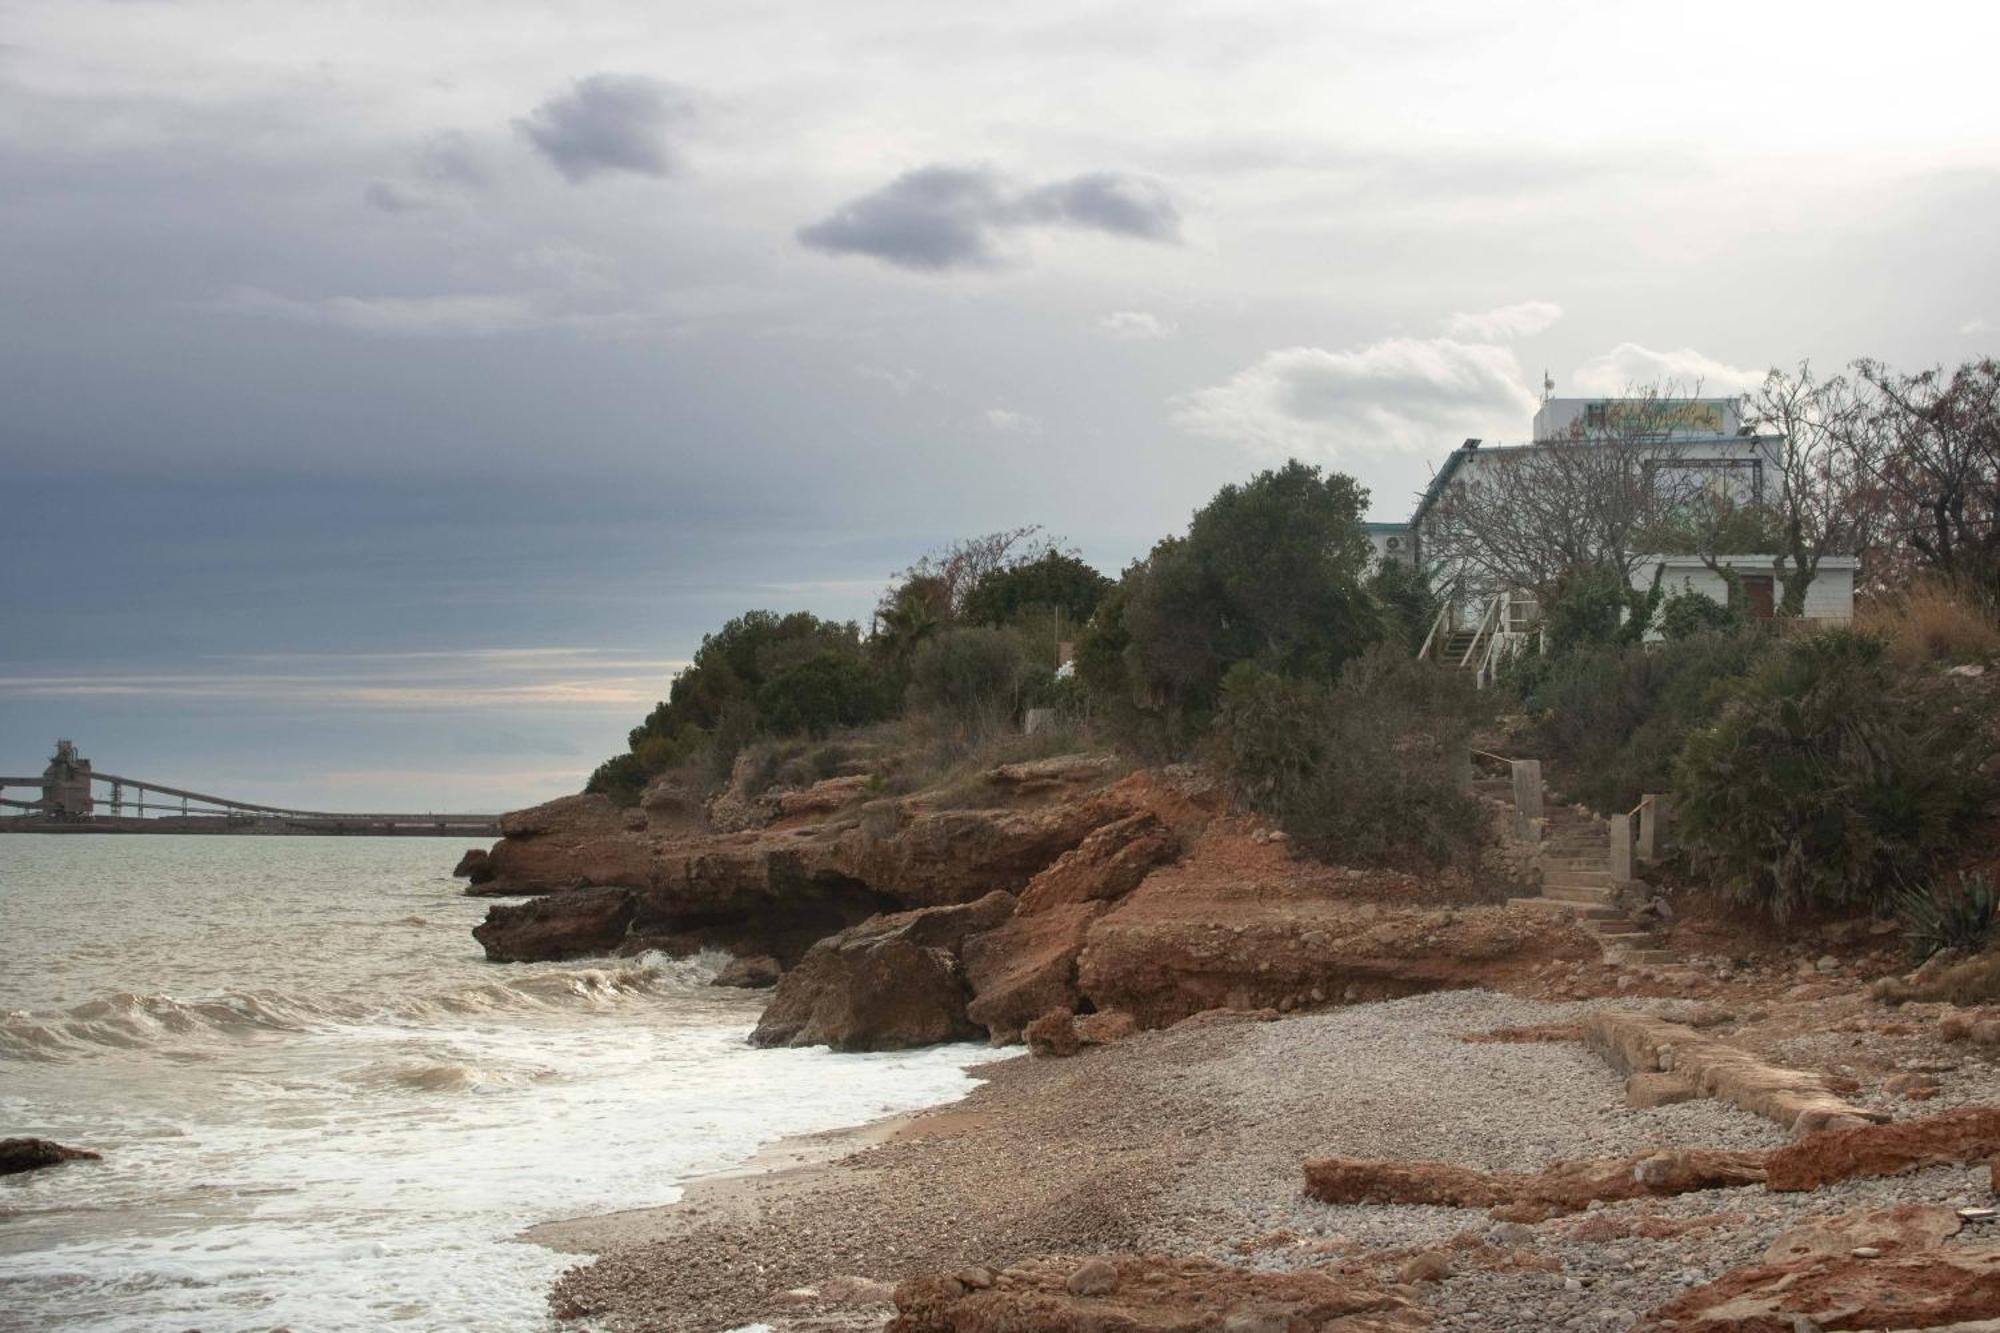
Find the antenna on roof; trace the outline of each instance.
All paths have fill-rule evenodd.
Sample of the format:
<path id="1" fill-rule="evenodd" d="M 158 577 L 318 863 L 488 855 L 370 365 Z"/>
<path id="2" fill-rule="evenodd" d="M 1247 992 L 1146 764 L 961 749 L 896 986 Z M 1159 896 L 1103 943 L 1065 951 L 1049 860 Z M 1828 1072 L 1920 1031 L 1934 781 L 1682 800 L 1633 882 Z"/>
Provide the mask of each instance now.
<path id="1" fill-rule="evenodd" d="M 1552 377 L 1545 367 L 1542 403 L 1546 405 L 1552 398 L 1555 386 Z"/>

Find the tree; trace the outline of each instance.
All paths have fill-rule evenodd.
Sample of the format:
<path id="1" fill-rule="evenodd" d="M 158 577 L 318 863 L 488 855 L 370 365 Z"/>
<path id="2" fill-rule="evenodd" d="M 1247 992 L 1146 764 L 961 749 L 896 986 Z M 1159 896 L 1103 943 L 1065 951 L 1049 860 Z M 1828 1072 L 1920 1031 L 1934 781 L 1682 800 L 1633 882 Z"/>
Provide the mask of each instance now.
<path id="1" fill-rule="evenodd" d="M 1686 512 L 1712 489 L 1713 478 L 1698 465 L 1695 449 L 1674 435 L 1680 420 L 1672 400 L 1654 386 L 1635 390 L 1624 409 L 1566 439 L 1475 453 L 1430 511 L 1423 539 L 1428 556 L 1459 572 L 1475 588 L 1515 588 L 1551 599 L 1560 587 L 1588 570 L 1609 570 L 1627 585 L 1671 516 Z"/>
<path id="2" fill-rule="evenodd" d="M 897 575 L 878 603 L 878 616 L 885 616 L 902 603 L 913 589 L 919 590 L 939 620 L 953 620 L 963 613 L 966 601 L 982 580 L 994 572 L 1033 563 L 1052 553 L 1070 554 L 1057 541 L 1044 535 L 1040 525 L 1031 525 L 958 540 L 924 556 Z"/>
<path id="3" fill-rule="evenodd" d="M 1773 369 L 1749 403 L 1749 418 L 1760 430 L 1779 439 L 1779 488 L 1769 516 L 1775 550 L 1784 560 L 1776 571 L 1782 591 L 1778 614 L 1796 617 L 1804 613 L 1806 592 L 1826 554 L 1858 554 L 1871 544 L 1879 508 L 1869 467 L 1869 404 L 1854 382 L 1840 375 L 1819 380 L 1806 361 L 1793 374 Z"/>
<path id="4" fill-rule="evenodd" d="M 2000 361 L 1990 358 L 1962 364 L 1947 378 L 1941 368 L 1903 376 L 1872 360 L 1857 361 L 1854 372 L 1873 389 L 1875 397 L 1861 415 L 1856 464 L 1873 483 L 1882 506 L 1879 536 L 1893 562 L 1925 569 L 1956 585 L 1991 591 L 2000 583 Z"/>
<path id="5" fill-rule="evenodd" d="M 1123 654 L 1130 678 L 1156 707 L 1205 709 L 1212 704 L 1223 675 L 1234 662 L 1254 660 L 1282 674 L 1326 678 L 1381 636 L 1380 614 L 1362 584 L 1371 551 L 1359 520 L 1368 494 L 1352 478 L 1293 461 L 1240 485 L 1227 485 L 1193 517 L 1186 536 L 1165 539 L 1124 577 L 1121 629 L 1130 637 Z"/>
<path id="6" fill-rule="evenodd" d="M 1032 561 L 991 569 L 981 576 L 966 598 L 960 616 L 971 624 L 1000 625 L 1015 623 L 1026 611 L 1057 609 L 1067 623 L 1080 627 L 1089 619 L 1111 582 L 1077 556 L 1061 550 L 1049 550 Z"/>

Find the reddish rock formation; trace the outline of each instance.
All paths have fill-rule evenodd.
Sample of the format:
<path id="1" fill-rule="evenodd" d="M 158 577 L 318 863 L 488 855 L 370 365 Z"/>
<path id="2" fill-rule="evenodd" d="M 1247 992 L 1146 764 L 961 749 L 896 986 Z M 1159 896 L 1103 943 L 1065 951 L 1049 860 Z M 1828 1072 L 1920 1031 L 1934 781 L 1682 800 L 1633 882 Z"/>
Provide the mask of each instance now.
<path id="1" fill-rule="evenodd" d="M 1819 1219 L 1781 1235 L 1767 1249 L 1762 1260 L 1767 1264 L 1791 1263 L 1818 1256 L 1845 1255 L 1860 1247 L 1871 1247 L 1886 1253 L 1930 1248 L 1961 1231 L 1964 1222 L 1952 1206 L 1905 1204 L 1886 1209 L 1864 1211 Z"/>
<path id="2" fill-rule="evenodd" d="M 1326 1203 L 1413 1203 L 1475 1208 L 1506 1208 L 1518 1221 L 1584 1210 L 1593 1201 L 1669 1196 L 1697 1190 L 1759 1183 L 1764 1177 L 1763 1153 L 1696 1149 L 1639 1153 L 1623 1157 L 1559 1162 L 1539 1173 L 1489 1172 L 1442 1163 L 1380 1161 L 1331 1157 L 1305 1163 L 1305 1193 L 1310 1197 Z"/>
<path id="3" fill-rule="evenodd" d="M 994 928 L 1013 912 L 1014 898 L 998 890 L 974 903 L 913 910 L 874 918 L 816 943 L 781 981 L 750 1040 L 760 1046 L 825 1044 L 844 1051 L 903 1049 L 970 1037 L 976 1032 L 964 1008 L 970 995 L 955 952 L 969 935 Z"/>
<path id="4" fill-rule="evenodd" d="M 1021 893 L 1020 911 L 1025 914 L 1038 913 L 1057 906 L 1116 900 L 1133 890 L 1152 869 L 1172 859 L 1178 852 L 1177 840 L 1156 815 L 1144 811 L 1097 827 L 1078 844 L 1036 875 Z"/>
<path id="5" fill-rule="evenodd" d="M 620 888 L 634 893 L 624 948 L 658 947 L 680 952 L 712 946 L 795 961 L 811 943 L 886 910 L 969 901 L 996 889 L 1016 890 L 1100 825 L 1129 816 L 1136 807 L 1118 788 L 1093 794 L 1078 784 L 1101 778 L 1109 761 L 1073 758 L 1033 770 L 996 770 L 968 796 L 979 808 L 933 808 L 922 796 L 855 809 L 851 803 L 866 779 L 842 777 L 795 794 L 794 817 L 738 832 L 710 832 L 683 789 L 663 780 L 650 787 L 637 810 L 621 810 L 601 796 L 569 797 L 504 817 L 502 841 L 491 852 L 492 879 L 474 891 L 492 895 L 543 893 L 574 888 Z M 566 950 L 571 955 L 601 951 L 605 945 L 593 929 Z M 545 921 L 538 957 L 556 947 L 553 918 Z M 504 941 L 508 921 L 495 920 L 487 935 Z M 503 946 L 494 958 L 515 956 Z"/>
<path id="6" fill-rule="evenodd" d="M 648 882 L 650 860 L 644 844 L 629 835 L 623 811 L 605 795 L 580 795 L 561 798 L 532 808 L 501 816 L 502 839 L 488 855 L 492 875 L 480 891 L 493 895 L 544 893 L 577 886 L 641 887 Z"/>
<path id="7" fill-rule="evenodd" d="M 1692 1333 L 1791 1333 L 1802 1326 L 1833 1330 L 1891 1329 L 1898 1330 L 1939 1329 L 2000 1318 L 2000 1244 L 1944 1246 L 1862 1257 L 1846 1252 L 1732 1270 L 1713 1282 L 1692 1289 L 1654 1311 L 1640 1327 Z"/>
<path id="8" fill-rule="evenodd" d="M 1077 1054 L 1083 1046 L 1077 1027 L 1075 1015 L 1066 1008 L 1058 1007 L 1047 1012 L 1027 1025 L 1023 1033 L 1023 1038 L 1033 1056 L 1064 1058 Z"/>
<path id="9" fill-rule="evenodd" d="M 491 961 L 506 962 L 552 961 L 582 954 L 608 952 L 624 940 L 634 912 L 634 893 L 622 888 L 599 888 L 557 893 L 520 903 L 494 906 L 473 933 Z"/>
<path id="10" fill-rule="evenodd" d="M 1923 1119 L 1817 1133 L 1767 1156 L 1767 1188 L 1776 1191 L 1810 1191 L 1824 1184 L 1857 1176 L 1885 1176 L 1933 1165 L 1979 1160 L 2000 1152 L 2000 1106 L 1967 1106 Z"/>
<path id="11" fill-rule="evenodd" d="M 77 1160 L 101 1160 L 101 1153 L 65 1146 L 46 1139 L 30 1137 L 0 1138 L 0 1175 L 9 1175 L 50 1167 Z"/>
<path id="12" fill-rule="evenodd" d="M 1048 907 L 1032 916 L 1019 911 L 998 929 L 967 939 L 962 954 L 966 977 L 975 997 L 966 1009 L 971 1021 L 985 1028 L 996 1044 L 1017 1041 L 1024 1026 L 1053 1008 L 1072 1010 L 1077 1006 L 1076 961 L 1089 927 L 1105 909 L 1101 903 L 1077 902 Z"/>
<path id="13" fill-rule="evenodd" d="M 488 851 L 481 847 L 466 850 L 452 872 L 453 877 L 469 879 L 473 885 L 482 884 L 492 879 L 493 875 Z"/>
<path id="14" fill-rule="evenodd" d="M 1181 1333 L 1222 1329 L 1282 1333 L 1386 1333 L 1423 1327 L 1427 1321 L 1406 1297 L 1360 1278 L 1319 1272 L 1259 1273 L 1202 1259 L 1122 1255 L 1103 1259 L 1038 1258 L 993 1274 L 990 1285 L 970 1286 L 954 1274 L 908 1279 L 896 1289 L 897 1318 L 888 1325 L 888 1333 Z M 1087 1272 L 1081 1295 L 1071 1282 Z"/>

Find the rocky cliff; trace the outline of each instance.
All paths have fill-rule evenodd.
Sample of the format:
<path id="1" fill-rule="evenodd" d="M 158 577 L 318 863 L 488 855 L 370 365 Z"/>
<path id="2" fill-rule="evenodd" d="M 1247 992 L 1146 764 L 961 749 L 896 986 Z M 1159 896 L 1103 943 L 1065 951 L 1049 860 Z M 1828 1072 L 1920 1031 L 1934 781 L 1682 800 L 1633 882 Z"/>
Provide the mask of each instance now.
<path id="1" fill-rule="evenodd" d="M 867 782 L 844 777 L 773 797 L 726 796 L 726 818 L 694 818 L 675 792 L 652 792 L 637 810 L 620 810 L 603 797 L 570 797 L 509 816 L 472 893 L 537 895 L 493 908 L 475 934 L 493 960 L 516 961 L 653 948 L 679 953 L 707 947 L 776 958 L 785 968 L 753 1041 L 858 1050 L 899 1048 L 981 1035 L 1011 1043 L 1039 1018 L 1075 1014 L 1116 1015 L 1113 1027 L 1162 1027 L 1209 1008 L 1293 1010 L 1505 981 L 1552 960 L 1596 957 L 1596 946 L 1567 920 L 1495 906 L 1471 879 L 1346 870 L 1295 859 L 1284 839 L 1232 808 L 1221 788 L 1193 767 L 1146 770 L 1119 777 L 1109 757 L 1080 755 L 995 768 L 949 791 L 872 800 Z"/>

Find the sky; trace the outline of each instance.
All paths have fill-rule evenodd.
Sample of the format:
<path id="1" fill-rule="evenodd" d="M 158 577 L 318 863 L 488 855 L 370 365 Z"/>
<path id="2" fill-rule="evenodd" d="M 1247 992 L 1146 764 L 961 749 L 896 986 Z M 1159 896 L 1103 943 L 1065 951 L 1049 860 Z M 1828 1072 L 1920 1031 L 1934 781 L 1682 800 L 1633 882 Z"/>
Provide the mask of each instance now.
<path id="1" fill-rule="evenodd" d="M 1719 394 L 1751 387 L 1768 367 L 1877 357 L 1907 369 L 2000 351 L 2000 109 L 1990 90 L 2000 5 L 1680 4 L 1089 0 L 644 3 L 499 0 L 0 0 L 0 772 L 34 773 L 62 735 L 108 771 L 264 802 L 337 809 L 502 810 L 573 790 L 654 702 L 709 628 L 751 606 L 863 619 L 891 573 L 951 538 L 1039 522 L 1115 573 L 1225 484 L 1295 455 L 1363 480 L 1378 518 L 1396 518 L 1462 438 L 1521 439 L 1544 386 L 1577 397 L 1664 379 Z"/>

